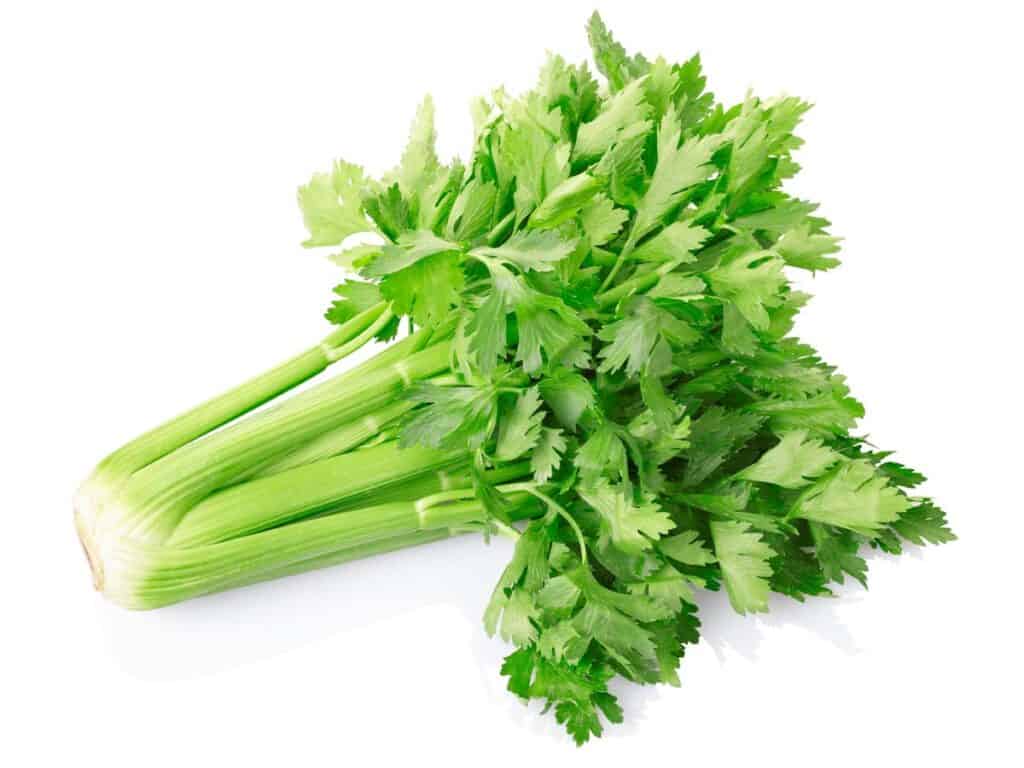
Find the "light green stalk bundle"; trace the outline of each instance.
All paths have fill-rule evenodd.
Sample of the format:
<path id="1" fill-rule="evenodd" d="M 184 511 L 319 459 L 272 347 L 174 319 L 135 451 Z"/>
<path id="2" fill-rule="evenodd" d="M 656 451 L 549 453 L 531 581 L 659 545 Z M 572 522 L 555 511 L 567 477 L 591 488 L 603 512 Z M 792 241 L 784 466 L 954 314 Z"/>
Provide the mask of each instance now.
<path id="1" fill-rule="evenodd" d="M 699 635 L 693 591 L 723 587 L 738 612 L 767 611 L 770 590 L 796 598 L 831 594 L 828 584 L 866 577 L 863 546 L 899 553 L 902 543 L 951 541 L 942 510 L 912 490 L 925 479 L 851 434 L 863 410 L 836 371 L 790 333 L 807 296 L 790 288 L 787 269 L 833 269 L 838 245 L 815 207 L 782 191 L 796 171 L 794 131 L 808 106 L 794 97 L 721 106 L 707 90 L 698 56 L 678 65 L 626 54 L 595 14 L 588 29 L 601 84 L 582 66 L 551 55 L 534 90 L 516 98 L 500 90 L 475 105 L 476 135 L 470 161 L 443 164 L 435 154 L 432 102 L 423 102 L 399 166 L 379 181 L 341 160 L 298 191 L 311 247 L 333 247 L 332 259 L 352 273 L 326 315 L 337 330 L 293 359 L 138 438 L 103 460 L 75 497 L 76 523 L 99 590 L 127 608 L 152 607 L 473 530 L 513 536 L 517 546 L 485 612 L 486 629 L 517 646 L 501 670 L 519 697 L 544 699 L 579 744 L 622 715 L 606 684 L 612 678 L 678 684 L 678 660 Z M 397 338 L 403 317 L 410 331 L 362 364 L 296 394 L 287 393 L 371 341 Z"/>

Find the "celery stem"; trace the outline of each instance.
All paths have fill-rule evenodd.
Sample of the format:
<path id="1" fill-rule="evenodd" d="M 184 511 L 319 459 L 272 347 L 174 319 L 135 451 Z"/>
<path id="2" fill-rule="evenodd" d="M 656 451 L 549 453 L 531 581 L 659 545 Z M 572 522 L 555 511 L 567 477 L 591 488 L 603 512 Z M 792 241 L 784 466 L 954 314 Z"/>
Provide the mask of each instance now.
<path id="1" fill-rule="evenodd" d="M 415 381 L 441 373 L 448 368 L 449 343 L 440 343 L 358 378 L 343 374 L 344 386 L 328 381 L 296 396 L 275 407 L 242 420 L 186 446 L 136 472 L 122 488 L 118 500 L 122 517 L 134 519 L 125 532 L 156 543 L 169 536 L 186 512 L 210 494 L 242 478 L 253 469 L 276 457 L 281 457 L 342 424 L 377 410 L 390 402 Z"/>
<path id="2" fill-rule="evenodd" d="M 127 443 L 100 462 L 95 474 L 116 485 L 131 474 L 288 390 L 320 373 L 333 361 L 339 359 L 333 352 L 356 338 L 384 312 L 385 304 L 379 304 L 355 317 L 334 331 L 319 344 L 260 375 L 178 416 Z"/>

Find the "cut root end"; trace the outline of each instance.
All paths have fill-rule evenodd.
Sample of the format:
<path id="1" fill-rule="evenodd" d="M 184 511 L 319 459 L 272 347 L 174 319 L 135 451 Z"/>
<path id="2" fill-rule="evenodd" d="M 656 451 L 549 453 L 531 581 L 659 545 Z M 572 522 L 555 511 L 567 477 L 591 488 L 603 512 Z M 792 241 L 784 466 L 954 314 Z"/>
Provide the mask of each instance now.
<path id="1" fill-rule="evenodd" d="M 102 562 L 99 556 L 95 542 L 91 533 L 92 521 L 87 514 L 84 514 L 80 505 L 76 503 L 74 513 L 75 527 L 89 565 L 95 590 L 102 592 L 104 583 Z"/>

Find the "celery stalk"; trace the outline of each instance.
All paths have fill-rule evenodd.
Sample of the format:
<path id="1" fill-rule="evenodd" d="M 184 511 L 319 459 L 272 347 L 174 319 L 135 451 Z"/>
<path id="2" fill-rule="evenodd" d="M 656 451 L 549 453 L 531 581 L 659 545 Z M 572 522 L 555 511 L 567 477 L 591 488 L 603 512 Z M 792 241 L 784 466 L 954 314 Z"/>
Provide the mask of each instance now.
<path id="1" fill-rule="evenodd" d="M 103 459 L 90 479 L 94 486 L 102 481 L 114 486 L 136 471 L 203 435 L 223 425 L 324 371 L 328 365 L 338 359 L 337 350 L 355 339 L 368 328 L 384 313 L 386 307 L 382 304 L 369 309 L 338 328 L 318 344 L 235 388 L 197 406 L 136 438 Z"/>
<path id="2" fill-rule="evenodd" d="M 388 502 L 302 521 L 219 542 L 187 547 L 148 544 L 123 540 L 106 558 L 104 591 L 110 599 L 126 607 L 142 609 L 155 608 L 194 597 L 441 538 L 486 523 L 487 516 L 479 502 L 472 499 L 433 504 L 430 496 L 417 500 Z M 512 495 L 515 517 L 520 518 L 536 515 L 541 508 L 523 494 Z"/>
<path id="3" fill-rule="evenodd" d="M 448 344 L 441 343 L 371 373 L 356 387 L 351 384 L 338 392 L 331 382 L 308 390 L 276 407 L 237 422 L 183 447 L 136 472 L 124 485 L 119 494 L 121 528 L 126 534 L 155 543 L 167 538 L 187 511 L 211 493 L 241 478 L 246 472 L 268 460 L 293 450 L 336 426 L 367 414 L 392 401 L 413 382 L 447 370 L 449 354 Z"/>
<path id="4" fill-rule="evenodd" d="M 347 498 L 357 498 L 403 482 L 416 476 L 445 469 L 467 461 L 468 455 L 465 450 L 444 451 L 416 446 L 400 449 L 395 442 L 318 461 L 227 488 L 206 498 L 187 511 L 166 543 L 172 547 L 192 547 L 247 535 L 299 519 L 339 504 Z"/>
<path id="5" fill-rule="evenodd" d="M 413 406 L 400 398 L 411 383 L 448 371 L 450 329 L 422 329 L 393 344 L 363 364 L 249 415 L 250 411 L 324 371 L 328 366 L 370 341 L 393 315 L 383 302 L 352 318 L 314 347 L 133 440 L 104 459 L 75 496 L 75 523 L 98 585 L 116 592 L 110 577 L 123 569 L 117 564 L 126 557 L 135 562 L 142 552 L 158 552 L 190 510 L 232 485 L 257 477 L 297 470 L 348 450 L 374 437 L 381 427 Z M 341 508 L 346 497 L 363 501 L 389 486 L 390 494 L 404 497 L 437 487 L 437 482 L 414 482 L 407 493 L 394 486 L 458 462 L 452 455 L 441 459 L 423 452 L 422 465 L 406 458 L 387 472 L 374 475 L 349 489 L 335 485 L 325 489 L 318 501 L 307 498 L 302 506 L 273 511 L 273 504 L 256 505 L 266 519 L 253 527 L 261 529 L 281 521 Z M 232 499 L 245 505 L 246 493 L 235 491 L 219 501 L 210 500 L 205 508 L 213 508 Z M 338 464 L 305 471 L 315 481 L 328 475 Z M 280 480 L 257 489 L 283 486 Z M 202 508 L 194 521 L 203 521 Z"/>
<path id="6" fill-rule="evenodd" d="M 312 440 L 293 452 L 273 461 L 256 472 L 254 477 L 262 477 L 275 474 L 316 461 L 345 453 L 359 446 L 373 438 L 385 427 L 395 422 L 403 415 L 413 408 L 414 404 L 407 400 L 397 400 L 380 409 L 343 425 Z"/>

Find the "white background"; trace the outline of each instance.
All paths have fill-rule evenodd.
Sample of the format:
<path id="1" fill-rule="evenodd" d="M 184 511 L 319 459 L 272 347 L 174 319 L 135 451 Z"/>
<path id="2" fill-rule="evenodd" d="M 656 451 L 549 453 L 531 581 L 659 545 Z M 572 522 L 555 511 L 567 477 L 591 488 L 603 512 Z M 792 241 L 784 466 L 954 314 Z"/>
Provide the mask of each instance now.
<path id="1" fill-rule="evenodd" d="M 4 627 L 0 634 L 0 761 L 7 765 L 204 766 L 415 764 L 634 765 L 659 757 L 670 764 L 803 765 L 1019 764 L 1021 520 L 1021 195 L 1020 26 L 1005 3 L 763 3 L 531 2 L 398 4 L 284 3 L 279 11 L 214 3 L 9 3 L 0 13 L 0 224 L 3 427 L 2 575 Z M 469 99 L 499 84 L 528 87 L 549 48 L 576 60 L 586 56 L 583 24 L 594 4 L 627 47 L 680 60 L 699 48 L 714 91 L 728 100 L 787 91 L 813 101 L 795 192 L 819 201 L 845 241 L 844 268 L 817 278 L 798 332 L 840 366 L 869 410 L 863 425 L 874 441 L 930 475 L 927 490 L 947 508 L 960 541 L 900 558 L 871 557 L 871 588 L 804 605 L 776 596 L 767 618 L 740 619 L 715 594 L 703 601 L 704 640 L 684 660 L 681 689 L 624 689 L 627 723 L 579 751 L 554 724 L 505 693 L 497 671 L 506 647 L 485 637 L 478 618 L 509 549 L 470 537 L 146 613 L 123 612 L 93 593 L 71 523 L 71 493 L 97 459 L 138 431 L 316 341 L 337 268 L 297 245 L 304 236 L 294 199 L 296 186 L 340 155 L 380 172 L 397 160 L 415 104 L 428 89 L 436 97 L 442 155 L 466 151 L 470 138 Z"/>

